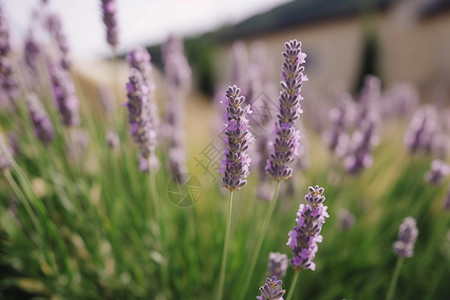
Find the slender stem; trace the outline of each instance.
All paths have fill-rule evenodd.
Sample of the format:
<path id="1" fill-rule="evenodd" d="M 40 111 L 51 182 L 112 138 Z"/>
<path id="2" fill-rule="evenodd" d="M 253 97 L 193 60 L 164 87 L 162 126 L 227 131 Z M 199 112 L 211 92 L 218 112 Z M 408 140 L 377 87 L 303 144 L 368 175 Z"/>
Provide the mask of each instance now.
<path id="1" fill-rule="evenodd" d="M 287 299 L 285 300 L 291 300 L 294 294 L 296 285 L 297 285 L 298 278 L 299 276 L 300 270 L 296 270 L 296 272 L 292 280 L 290 288 L 288 294 L 289 292 Z"/>
<path id="2" fill-rule="evenodd" d="M 253 273 L 256 266 L 257 261 L 268 229 L 277 199 L 279 189 L 280 185 L 280 181 L 277 181 L 272 201 L 265 217 L 263 227 L 263 231 L 260 235 L 255 248 L 251 262 L 249 270 L 245 283 L 242 296 L 243 300 L 245 298 L 248 290 Z"/>
<path id="3" fill-rule="evenodd" d="M 16 195 L 24 206 L 24 207 L 28 214 L 33 224 L 38 232 L 39 233 L 43 232 L 42 231 L 41 225 L 36 217 L 35 213 L 32 208 L 28 202 L 27 198 L 24 195 L 18 186 L 11 174 L 9 170 L 4 170 L 4 174 L 8 183 L 11 187 Z"/>
<path id="4" fill-rule="evenodd" d="M 233 191 L 229 191 L 228 201 L 228 205 L 229 203 L 227 214 L 227 218 L 226 231 L 224 243 L 223 253 L 221 267 L 219 283 L 219 288 L 217 296 L 217 299 L 220 300 L 223 298 L 223 291 L 225 279 L 225 275 L 227 259 L 228 246 L 229 242 L 230 234 L 231 223 L 232 207 L 233 195 Z"/>
<path id="5" fill-rule="evenodd" d="M 389 287 L 387 295 L 386 300 L 392 300 L 394 296 L 397 282 L 399 277 L 400 272 L 404 259 L 403 257 L 399 257 L 399 258 L 396 265 L 393 277 L 392 278 Z"/>
<path id="6" fill-rule="evenodd" d="M 165 239 L 166 239 L 165 233 L 164 214 L 160 197 L 158 196 L 155 171 L 150 169 L 150 187 L 152 191 L 153 204 L 154 204 L 156 212 L 158 216 L 158 221 L 160 228 L 160 253 L 168 253 Z M 169 270 L 167 261 L 167 257 L 166 255 L 161 269 L 163 282 L 168 286 L 169 284 Z"/>

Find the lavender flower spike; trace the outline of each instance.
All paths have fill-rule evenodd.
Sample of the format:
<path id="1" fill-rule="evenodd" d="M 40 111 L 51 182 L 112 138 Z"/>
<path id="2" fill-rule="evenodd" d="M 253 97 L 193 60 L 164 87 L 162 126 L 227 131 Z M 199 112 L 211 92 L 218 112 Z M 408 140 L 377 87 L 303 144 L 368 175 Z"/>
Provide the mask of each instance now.
<path id="1" fill-rule="evenodd" d="M 117 6 L 115 0 L 101 0 L 102 4 L 101 5 L 103 16 L 103 21 L 106 27 L 106 36 L 108 44 L 109 44 L 114 47 L 117 45 L 118 41 L 118 33 L 116 16 Z"/>
<path id="2" fill-rule="evenodd" d="M 47 113 L 35 94 L 28 94 L 27 97 L 27 102 L 26 102 L 29 115 L 34 127 L 35 135 L 42 143 L 47 144 L 53 141 L 55 135 L 54 128 L 49 117 L 48 117 Z"/>
<path id="3" fill-rule="evenodd" d="M 325 201 L 325 196 L 323 196 L 324 189 L 316 185 L 315 187 L 309 187 L 309 193 L 305 197 L 307 204 L 300 204 L 296 220 L 297 224 L 289 234 L 289 239 L 287 244 L 291 249 L 294 256 L 291 260 L 291 264 L 298 270 L 303 269 L 309 269 L 314 271 L 316 266 L 312 260 L 314 259 L 318 249 L 317 243 L 322 242 L 323 238 L 320 234 L 322 227 L 325 222 L 325 218 L 329 217 L 327 210 L 327 206 L 323 206 L 323 202 Z"/>
<path id="4" fill-rule="evenodd" d="M 127 96 L 129 100 L 127 104 L 129 122 L 131 126 L 130 132 L 138 146 L 139 146 L 141 162 L 140 169 L 143 171 L 147 171 L 149 167 L 146 162 L 149 161 L 151 168 L 156 168 L 160 165 L 155 155 L 156 141 L 156 131 L 150 118 L 148 111 L 148 107 L 150 88 L 145 84 L 140 72 L 132 67 L 129 81 L 126 86 L 127 92 Z"/>
<path id="5" fill-rule="evenodd" d="M 9 27 L 4 14 L 2 7 L 0 5 L 0 57 L 6 56 L 9 53 L 10 49 L 9 31 Z"/>
<path id="6" fill-rule="evenodd" d="M 220 172 L 224 174 L 223 181 L 223 185 L 231 191 L 238 190 L 244 186 L 248 182 L 244 179 L 249 175 L 250 164 L 251 160 L 247 152 L 250 144 L 254 141 L 253 137 L 249 131 L 248 120 L 246 117 L 247 114 L 251 114 L 250 106 L 248 105 L 243 108 L 241 106 L 246 98 L 240 95 L 241 90 L 235 85 L 226 89 L 225 98 L 221 101 L 226 107 L 226 112 L 224 116 L 225 137 L 224 140 L 226 146 Z"/>
<path id="7" fill-rule="evenodd" d="M 62 121 L 65 126 L 78 126 L 80 122 L 79 115 L 79 100 L 76 94 L 74 85 L 69 73 L 61 64 L 56 62 L 52 62 L 49 66 L 50 78 L 52 86 L 53 92 L 57 105 L 59 111 L 62 117 Z"/>
<path id="8" fill-rule="evenodd" d="M 282 289 L 282 281 L 277 279 L 277 277 L 273 276 L 274 277 L 269 277 L 266 279 L 266 283 L 262 286 L 260 288 L 261 296 L 257 296 L 256 299 L 259 300 L 283 300 L 283 297 L 286 291 Z"/>
<path id="9" fill-rule="evenodd" d="M 266 164 L 266 171 L 277 181 L 286 180 L 292 176 L 292 169 L 287 165 L 292 162 L 294 157 L 298 155 L 297 151 L 299 144 L 300 135 L 294 123 L 299 117 L 302 112 L 300 101 L 303 100 L 301 93 L 301 88 L 304 81 L 307 81 L 307 77 L 303 73 L 304 67 L 302 65 L 305 61 L 306 55 L 301 50 L 301 43 L 296 40 L 292 40 L 285 44 L 286 49 L 283 53 L 285 60 L 282 67 L 282 76 L 281 86 L 282 90 L 279 97 L 279 107 L 278 120 L 275 125 L 275 135 L 272 152 Z"/>
<path id="10" fill-rule="evenodd" d="M 431 164 L 431 168 L 430 169 L 425 175 L 425 180 L 429 183 L 434 185 L 438 185 L 442 184 L 446 176 L 450 175 L 450 166 L 443 161 L 441 160 L 433 160 Z"/>
<path id="11" fill-rule="evenodd" d="M 269 269 L 269 277 L 273 277 L 274 276 L 278 279 L 282 279 L 286 274 L 288 263 L 288 258 L 286 254 L 277 253 L 271 252 L 269 255 L 269 261 L 268 265 Z"/>
<path id="12" fill-rule="evenodd" d="M 412 217 L 406 217 L 399 228 L 398 239 L 395 243 L 394 241 L 393 247 L 396 253 L 401 257 L 412 257 L 413 255 L 414 245 L 416 241 L 418 234 L 418 230 L 416 226 L 416 220 Z"/>

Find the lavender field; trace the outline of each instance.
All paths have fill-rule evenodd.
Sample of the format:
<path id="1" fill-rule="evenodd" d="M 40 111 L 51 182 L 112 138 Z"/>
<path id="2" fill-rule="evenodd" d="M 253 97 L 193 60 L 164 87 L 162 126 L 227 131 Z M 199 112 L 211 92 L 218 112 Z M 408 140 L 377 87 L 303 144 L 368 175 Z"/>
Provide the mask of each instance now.
<path id="1" fill-rule="evenodd" d="M 146 47 L 137 43 L 122 52 L 120 34 L 128 25 L 117 21 L 120 7 L 115 0 L 98 0 L 98 21 L 105 33 L 97 38 L 111 49 L 101 62 L 90 66 L 73 61 L 64 19 L 45 1 L 35 1 L 24 40 L 14 36 L 12 14 L 5 13 L 5 4 L 0 1 L 0 299 L 258 299 L 262 300 L 331 299 L 450 299 L 450 105 L 448 92 L 428 94 L 420 83 L 387 80 L 371 67 L 376 58 L 366 50 L 355 87 L 330 82 L 322 93 L 314 90 L 323 78 L 314 71 L 320 53 L 294 33 L 273 48 L 274 37 L 250 42 L 241 39 L 215 40 L 207 34 L 195 42 L 178 34 L 169 34 L 161 45 Z M 450 91 L 444 84 L 439 91 Z"/>

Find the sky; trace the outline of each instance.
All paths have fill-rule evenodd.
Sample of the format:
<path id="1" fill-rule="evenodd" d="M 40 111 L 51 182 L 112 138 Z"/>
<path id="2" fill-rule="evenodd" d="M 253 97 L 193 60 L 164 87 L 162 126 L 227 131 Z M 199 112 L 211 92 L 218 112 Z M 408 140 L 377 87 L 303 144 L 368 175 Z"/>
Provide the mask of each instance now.
<path id="1" fill-rule="evenodd" d="M 119 40 L 119 53 L 126 51 L 138 45 L 150 45 L 159 43 L 165 40 L 170 33 L 176 33 L 183 36 L 191 36 L 213 30 L 227 24 L 233 24 L 260 12 L 266 11 L 290 0 L 116 0 L 118 8 Z M 68 36 L 71 56 L 74 60 L 83 61 L 94 60 L 109 55 L 110 49 L 106 43 L 104 26 L 101 19 L 100 0 L 48 0 L 48 10 L 59 13 L 62 18 L 64 29 Z M 19 48 L 29 29 L 31 16 L 34 9 L 41 5 L 41 0 L 0 0 L 0 4 L 4 9 L 11 32 L 12 39 Z"/>

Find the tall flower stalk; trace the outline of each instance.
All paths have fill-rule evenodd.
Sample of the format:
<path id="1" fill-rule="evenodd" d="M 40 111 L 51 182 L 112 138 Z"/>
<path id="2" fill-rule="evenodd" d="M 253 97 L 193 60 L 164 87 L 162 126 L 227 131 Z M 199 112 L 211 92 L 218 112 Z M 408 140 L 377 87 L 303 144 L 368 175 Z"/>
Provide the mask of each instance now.
<path id="1" fill-rule="evenodd" d="M 285 60 L 282 66 L 281 79 L 281 91 L 279 96 L 278 119 L 275 123 L 275 127 L 274 131 L 275 135 L 272 144 L 272 150 L 269 158 L 266 163 L 266 172 L 271 175 L 276 183 L 274 195 L 265 219 L 263 226 L 263 231 L 257 243 L 251 262 L 248 275 L 243 290 L 242 298 L 245 298 L 250 282 L 265 236 L 267 232 L 277 199 L 279 190 L 280 182 L 289 179 L 292 175 L 292 168 L 288 166 L 293 162 L 298 153 L 300 135 L 298 130 L 295 125 L 295 121 L 299 118 L 302 111 L 300 101 L 304 99 L 301 95 L 301 90 L 303 82 L 308 80 L 306 75 L 303 74 L 304 67 L 301 65 L 305 63 L 306 54 L 302 52 L 301 46 L 301 42 L 294 40 L 285 43 L 285 50 L 282 54 Z"/>
<path id="2" fill-rule="evenodd" d="M 246 179 L 249 174 L 251 160 L 247 152 L 250 145 L 254 140 L 249 130 L 247 115 L 251 113 L 250 105 L 243 106 L 246 97 L 240 96 L 241 91 L 236 85 L 228 87 L 222 102 L 226 109 L 224 120 L 225 133 L 224 142 L 226 146 L 223 159 L 221 166 L 221 172 L 223 175 L 222 183 L 229 191 L 226 229 L 223 252 L 219 282 L 219 287 L 217 297 L 219 300 L 223 298 L 223 290 L 224 286 L 230 233 L 233 201 L 233 192 L 240 189 L 246 185 Z"/>
<path id="3" fill-rule="evenodd" d="M 391 280 L 388 291 L 387 295 L 386 300 L 392 300 L 394 297 L 395 289 L 399 276 L 402 265 L 405 258 L 414 256 L 414 247 L 418 234 L 418 230 L 416 224 L 416 220 L 412 217 L 407 217 L 399 227 L 398 240 L 394 242 L 393 246 L 394 250 L 399 257 L 395 269 L 394 274 Z"/>
<path id="4" fill-rule="evenodd" d="M 290 261 L 296 272 L 289 293 L 287 300 L 292 299 L 297 281 L 299 272 L 303 269 L 315 270 L 316 266 L 313 260 L 318 250 L 317 243 L 322 243 L 323 237 L 320 233 L 327 217 L 328 219 L 327 206 L 322 205 L 326 198 L 323 195 L 324 189 L 316 185 L 315 187 L 309 187 L 309 192 L 305 197 L 307 204 L 300 204 L 298 212 L 297 211 L 296 226 L 289 233 L 289 238 L 287 244 L 292 250 L 293 257 Z"/>

